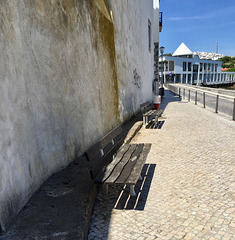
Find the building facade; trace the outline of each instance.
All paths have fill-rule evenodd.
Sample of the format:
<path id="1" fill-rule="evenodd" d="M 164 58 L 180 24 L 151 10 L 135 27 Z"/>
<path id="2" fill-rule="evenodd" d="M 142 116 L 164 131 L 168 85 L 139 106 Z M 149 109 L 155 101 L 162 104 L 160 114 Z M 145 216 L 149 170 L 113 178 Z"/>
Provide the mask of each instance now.
<path id="1" fill-rule="evenodd" d="M 30 1 L 6 0 L 0 2 L 1 27 L 0 46 L 1 51 L 0 78 L 1 83 L 0 94 L 0 106 L 1 112 L 0 123 L 0 232 L 5 231 L 11 222 L 41 184 L 53 174 L 65 167 L 79 156 L 90 146 L 112 129 L 132 117 L 139 109 L 141 103 L 152 100 L 152 84 L 155 77 L 154 60 L 155 47 L 159 41 L 159 0 L 138 0 L 134 1 L 120 0 L 78 0 Z"/>
<path id="2" fill-rule="evenodd" d="M 159 60 L 160 64 L 159 68 L 159 72 L 163 75 L 164 79 L 164 83 L 179 83 L 195 85 L 208 85 L 215 84 L 230 83 L 235 82 L 235 72 L 221 72 L 222 61 L 209 60 L 205 59 L 200 59 L 199 56 L 193 54 L 183 42 L 175 51 L 172 56 L 161 56 Z"/>

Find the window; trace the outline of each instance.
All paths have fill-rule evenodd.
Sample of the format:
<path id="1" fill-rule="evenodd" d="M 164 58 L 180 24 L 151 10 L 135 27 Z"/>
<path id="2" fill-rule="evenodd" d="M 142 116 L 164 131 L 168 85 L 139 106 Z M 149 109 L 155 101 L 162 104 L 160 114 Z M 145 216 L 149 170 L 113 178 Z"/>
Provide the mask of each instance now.
<path id="1" fill-rule="evenodd" d="M 212 64 L 208 63 L 208 71 L 211 71 L 211 65 Z"/>
<path id="2" fill-rule="evenodd" d="M 181 74 L 176 74 L 175 77 L 175 82 L 177 83 L 181 83 Z"/>
<path id="3" fill-rule="evenodd" d="M 198 72 L 199 65 L 197 64 L 193 64 L 193 72 Z"/>
<path id="4" fill-rule="evenodd" d="M 200 63 L 200 72 L 202 72 L 203 64 L 204 63 Z"/>
<path id="5" fill-rule="evenodd" d="M 148 47 L 150 53 L 151 51 L 151 22 L 148 18 Z"/>
<path id="6" fill-rule="evenodd" d="M 191 70 L 192 63 L 190 62 L 188 62 L 188 71 L 192 71 Z"/>
<path id="7" fill-rule="evenodd" d="M 186 74 L 183 74 L 183 79 L 182 83 L 186 83 Z"/>
<path id="8" fill-rule="evenodd" d="M 174 71 L 174 61 L 169 61 L 169 71 Z"/>
<path id="9" fill-rule="evenodd" d="M 208 64 L 204 63 L 204 71 L 207 71 L 207 65 Z"/>
<path id="10" fill-rule="evenodd" d="M 188 75 L 188 83 L 190 84 L 191 83 L 191 79 L 192 77 L 191 76 L 193 75 L 189 74 Z"/>
<path id="11" fill-rule="evenodd" d="M 164 61 L 165 71 L 168 72 L 168 64 L 169 62 L 168 61 Z"/>
<path id="12" fill-rule="evenodd" d="M 219 71 L 218 70 L 218 64 L 215 64 L 215 72 Z"/>
<path id="13" fill-rule="evenodd" d="M 186 71 L 186 62 L 183 62 L 183 71 Z"/>
<path id="14" fill-rule="evenodd" d="M 212 73 L 214 70 L 214 64 L 212 64 Z"/>

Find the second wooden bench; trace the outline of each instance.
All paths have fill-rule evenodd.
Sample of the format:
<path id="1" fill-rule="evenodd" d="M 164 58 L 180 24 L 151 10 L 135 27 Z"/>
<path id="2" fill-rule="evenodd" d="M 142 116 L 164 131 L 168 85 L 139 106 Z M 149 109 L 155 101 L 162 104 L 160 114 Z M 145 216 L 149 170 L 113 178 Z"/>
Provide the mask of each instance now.
<path id="1" fill-rule="evenodd" d="M 161 109 L 157 110 L 150 110 L 147 112 L 143 114 L 143 126 L 146 127 L 148 123 L 152 116 L 153 117 L 155 118 L 155 124 L 159 123 L 158 122 L 158 118 L 162 115 L 163 111 L 164 110 Z"/>

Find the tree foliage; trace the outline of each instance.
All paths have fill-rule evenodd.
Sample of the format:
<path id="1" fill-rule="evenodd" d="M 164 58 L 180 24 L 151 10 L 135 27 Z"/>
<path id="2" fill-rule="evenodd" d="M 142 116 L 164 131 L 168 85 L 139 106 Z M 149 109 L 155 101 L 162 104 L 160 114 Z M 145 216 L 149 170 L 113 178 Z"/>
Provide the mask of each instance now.
<path id="1" fill-rule="evenodd" d="M 222 61 L 222 67 L 225 68 L 234 68 L 235 66 L 235 57 L 225 56 L 224 57 L 217 59 L 221 61 Z"/>
<path id="2" fill-rule="evenodd" d="M 167 54 L 163 54 L 163 56 L 172 56 L 172 53 L 165 53 Z"/>

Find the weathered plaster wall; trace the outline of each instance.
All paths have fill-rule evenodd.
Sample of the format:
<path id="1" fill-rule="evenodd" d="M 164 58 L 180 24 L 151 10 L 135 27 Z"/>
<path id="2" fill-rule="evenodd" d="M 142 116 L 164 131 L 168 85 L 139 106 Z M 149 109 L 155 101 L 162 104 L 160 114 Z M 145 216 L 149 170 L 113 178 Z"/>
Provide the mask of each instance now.
<path id="1" fill-rule="evenodd" d="M 28 200 L 35 190 L 51 175 L 65 166 L 108 131 L 134 114 L 139 109 L 139 104 L 152 99 L 153 59 L 153 40 L 150 53 L 148 49 L 148 18 L 153 24 L 153 5 L 152 0 L 23 0 L 6 0 L 0 2 L 0 50 L 1 54 L 0 63 L 0 136 L 0 228 L 5 229 Z M 152 36 L 156 33 L 152 27 Z"/>
<path id="2" fill-rule="evenodd" d="M 158 19 L 154 13 L 153 4 L 153 0 L 118 0 L 118 5 L 116 0 L 108 0 L 114 23 L 115 33 L 116 58 L 119 89 L 119 104 L 120 116 L 123 121 L 138 110 L 140 104 L 148 100 L 152 102 L 152 83 L 154 76 L 154 61 L 153 57 L 154 45 L 154 40 L 158 39 L 159 31 L 157 31 L 155 22 L 158 22 Z M 148 44 L 148 23 L 149 19 L 151 23 L 151 51 L 149 51 Z"/>
<path id="3" fill-rule="evenodd" d="M 154 17 L 153 24 L 153 41 L 154 43 L 157 42 L 159 43 L 159 1 L 161 0 L 153 0 L 153 19 Z"/>
<path id="4" fill-rule="evenodd" d="M 118 88 L 115 61 L 113 26 L 107 10 L 103 1 L 83 0 L 8 0 L 0 2 L 0 50 L 1 54 L 0 69 L 0 136 L 0 226 L 4 230 L 11 220 L 18 212 L 41 183 L 52 174 L 65 166 L 74 159 L 76 155 L 82 152 L 91 144 L 119 123 L 118 102 Z"/>

